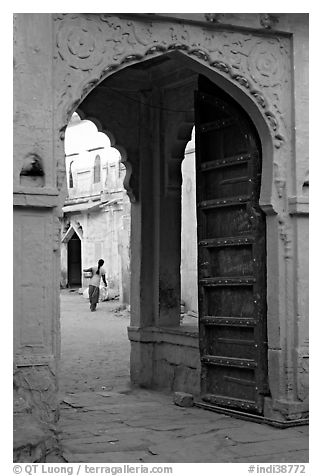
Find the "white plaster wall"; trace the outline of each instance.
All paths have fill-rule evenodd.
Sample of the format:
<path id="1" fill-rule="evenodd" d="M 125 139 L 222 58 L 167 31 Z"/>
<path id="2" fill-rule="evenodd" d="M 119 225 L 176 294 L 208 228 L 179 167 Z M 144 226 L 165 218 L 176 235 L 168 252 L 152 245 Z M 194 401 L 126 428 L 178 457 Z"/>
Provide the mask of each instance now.
<path id="1" fill-rule="evenodd" d="M 77 122 L 77 114 L 75 113 L 73 117 L 75 122 L 71 122 L 66 130 L 65 139 L 66 169 L 66 175 L 68 191 L 68 198 L 77 198 L 100 194 L 105 188 L 110 191 L 123 188 L 124 171 L 119 172 L 119 168 L 120 155 L 118 151 L 110 146 L 110 141 L 106 134 L 99 132 L 93 122 L 85 120 Z M 101 179 L 99 183 L 93 183 L 94 175 L 94 162 L 97 155 L 101 157 Z M 71 170 L 73 177 L 73 188 L 69 188 L 69 172 L 71 163 Z M 108 179 L 111 176 L 115 178 L 112 180 Z"/>
<path id="2" fill-rule="evenodd" d="M 67 243 L 61 243 L 61 250 L 60 248 L 61 254 L 61 276 L 60 285 L 65 288 L 67 284 L 68 278 L 67 261 L 68 263 Z"/>
<path id="3" fill-rule="evenodd" d="M 198 312 L 198 297 L 197 274 L 197 229 L 196 206 L 196 189 L 195 166 L 195 158 L 194 137 L 188 144 L 186 149 L 185 158 L 182 163 L 182 219 L 181 242 L 181 297 L 185 304 L 185 311 L 191 311 Z"/>
<path id="4" fill-rule="evenodd" d="M 102 258 L 105 262 L 104 266 L 106 271 L 106 276 L 112 288 L 119 292 L 120 274 L 118 247 L 119 246 L 118 239 L 119 233 L 122 223 L 122 208 L 115 210 L 115 206 L 107 211 L 102 211 L 77 215 L 74 216 L 83 228 L 82 251 L 82 269 L 96 265 L 98 260 Z M 83 286 L 87 286 L 88 282 L 85 278 L 83 282 Z"/>
<path id="5" fill-rule="evenodd" d="M 110 205 L 106 205 L 95 211 L 85 210 L 66 214 L 66 219 L 81 225 L 83 230 L 82 249 L 82 267 L 86 268 L 95 265 L 100 258 L 104 259 L 107 279 L 111 288 L 116 292 L 122 294 L 122 280 L 128 280 L 125 274 L 126 268 L 129 273 L 129 233 L 122 232 L 123 226 L 123 202 L 125 203 L 128 216 L 130 212 L 128 208 L 129 200 L 123 188 L 123 182 L 125 174 L 125 168 L 120 162 L 120 155 L 118 151 L 110 146 L 110 141 L 105 134 L 98 132 L 96 125 L 90 121 L 85 120 L 81 121 L 78 115 L 74 114 L 72 120 L 67 128 L 65 138 L 66 174 L 68 193 L 68 199 L 65 205 L 76 204 L 81 200 L 84 202 L 97 199 L 100 194 L 100 201 L 96 202 L 102 204 L 107 201 L 112 201 Z M 97 154 L 101 159 L 101 179 L 99 183 L 93 183 L 94 175 L 94 162 Z M 69 172 L 72 161 L 73 187 L 69 188 Z M 83 287 L 87 286 L 89 280 L 83 277 Z M 124 262 L 127 256 L 128 262 Z M 62 272 L 66 271 L 62 267 Z"/>
<path id="6" fill-rule="evenodd" d="M 56 167 L 57 162 L 53 156 L 54 145 L 53 126 L 54 109 L 52 89 L 52 23 L 50 14 L 14 14 L 14 57 L 13 74 L 14 100 L 13 133 L 14 142 L 13 165 L 14 179 L 13 183 L 14 199 L 13 230 L 13 269 L 19 270 L 13 275 L 13 293 L 15 297 L 13 301 L 14 399 L 14 422 L 18 419 L 16 434 L 23 435 L 23 426 L 27 420 L 32 422 L 30 433 L 31 440 L 37 427 L 37 442 L 47 422 L 53 423 L 56 417 L 57 401 L 56 359 L 59 353 L 59 318 L 57 289 L 59 280 L 59 240 L 57 212 Z M 44 174 L 41 187 L 36 180 L 25 184 L 21 182 L 20 172 L 27 156 L 36 154 L 40 158 Z M 21 404 L 22 400 L 26 402 L 25 409 Z"/>

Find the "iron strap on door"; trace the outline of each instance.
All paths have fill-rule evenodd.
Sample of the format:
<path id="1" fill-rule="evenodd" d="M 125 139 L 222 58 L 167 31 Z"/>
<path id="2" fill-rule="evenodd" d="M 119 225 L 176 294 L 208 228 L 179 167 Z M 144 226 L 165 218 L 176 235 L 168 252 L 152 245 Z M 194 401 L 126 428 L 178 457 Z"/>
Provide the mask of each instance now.
<path id="1" fill-rule="evenodd" d="M 226 94 L 203 77 L 199 81 L 199 89 L 195 96 L 198 245 L 198 279 L 201 370 L 201 392 L 203 400 L 215 405 L 261 414 L 263 410 L 263 401 L 267 388 L 266 299 L 266 257 L 265 218 L 258 205 L 261 174 L 261 150 L 256 131 L 245 112 Z"/>

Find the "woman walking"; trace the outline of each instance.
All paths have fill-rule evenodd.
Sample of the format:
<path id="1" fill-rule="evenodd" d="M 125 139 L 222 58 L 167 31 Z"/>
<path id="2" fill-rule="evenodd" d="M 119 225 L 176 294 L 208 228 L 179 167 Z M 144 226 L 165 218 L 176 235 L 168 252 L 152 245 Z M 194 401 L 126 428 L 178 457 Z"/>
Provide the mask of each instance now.
<path id="1" fill-rule="evenodd" d="M 96 311 L 96 307 L 99 300 L 99 289 L 101 277 L 105 285 L 107 288 L 107 284 L 105 276 L 105 269 L 103 268 L 104 260 L 100 259 L 97 266 L 82 270 L 85 272 L 92 272 L 92 277 L 89 283 L 89 292 L 90 308 L 91 312 Z"/>

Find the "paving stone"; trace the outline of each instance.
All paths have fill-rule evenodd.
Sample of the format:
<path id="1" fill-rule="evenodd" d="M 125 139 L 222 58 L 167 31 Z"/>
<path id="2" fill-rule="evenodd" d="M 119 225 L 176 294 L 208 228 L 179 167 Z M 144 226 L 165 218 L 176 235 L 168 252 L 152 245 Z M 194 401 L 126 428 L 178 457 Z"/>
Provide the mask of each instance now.
<path id="1" fill-rule="evenodd" d="M 194 403 L 194 398 L 192 394 L 190 394 L 183 392 L 175 392 L 174 395 L 174 404 L 183 407 L 192 407 Z"/>
<path id="2" fill-rule="evenodd" d="M 261 456 L 254 456 L 240 457 L 234 460 L 234 462 L 246 463 L 305 463 L 309 463 L 309 455 L 307 450 L 299 450 L 295 451 L 289 451 L 278 453 L 259 455 Z"/>
<path id="3" fill-rule="evenodd" d="M 218 454 L 210 454 L 208 453 L 204 455 L 199 452 L 187 452 L 187 450 L 180 451 L 175 451 L 163 455 L 159 455 L 154 457 L 152 455 L 143 457 L 143 463 L 153 463 L 157 464 L 162 463 L 231 463 L 232 459 L 231 455 L 222 453 Z"/>
<path id="4" fill-rule="evenodd" d="M 305 438 L 287 438 L 287 435 L 285 435 L 285 439 L 281 440 L 272 440 L 265 442 L 261 442 L 245 443 L 237 445 L 232 448 L 232 453 L 242 456 L 258 456 L 268 454 L 280 454 L 284 452 L 303 450 L 308 450 L 309 444 L 308 440 Z"/>
<path id="5" fill-rule="evenodd" d="M 64 451 L 64 456 L 69 462 L 112 463 L 135 462 L 140 463 L 190 463 L 275 462 L 304 462 L 308 460 L 308 427 L 298 427 L 282 430 L 273 428 L 266 425 L 246 421 L 196 407 L 183 407 L 173 404 L 173 394 L 129 386 L 129 343 L 126 330 L 127 322 L 120 323 L 120 319 L 115 319 L 107 312 L 109 324 L 107 329 L 105 320 L 100 321 L 95 329 L 89 320 L 87 306 L 84 312 L 82 303 L 78 315 L 83 316 L 82 320 L 84 340 L 80 342 L 79 334 L 74 333 L 75 328 L 79 329 L 79 323 L 75 323 L 75 306 L 70 305 L 69 326 L 69 336 L 62 329 L 62 374 L 61 387 L 66 393 L 60 396 L 68 402 L 60 405 L 61 417 L 58 426 L 60 441 Z M 110 338 L 113 325 L 119 329 Z M 66 324 L 63 315 L 62 328 Z M 122 331 L 122 337 L 117 333 Z"/>
<path id="6" fill-rule="evenodd" d="M 300 426 L 292 428 L 293 431 L 296 432 L 301 433 L 301 434 L 309 436 L 309 425 L 302 425 L 304 426 Z"/>
<path id="7" fill-rule="evenodd" d="M 83 454 L 90 455 L 91 461 L 120 462 L 190 462 L 194 463 L 203 462 L 248 462 L 250 457 L 254 461 L 287 461 L 286 456 L 294 461 L 298 458 L 304 462 L 308 451 L 301 452 L 307 438 L 296 428 L 279 430 L 266 425 L 249 422 L 198 409 L 174 406 L 169 395 L 163 406 L 159 400 L 154 407 L 152 398 L 143 405 L 137 397 L 134 401 L 131 395 L 127 395 L 117 404 L 105 405 L 104 401 L 111 397 L 99 396 L 103 403 L 87 413 L 88 408 L 76 409 L 69 407 L 64 412 L 64 417 L 59 427 L 62 431 L 61 440 L 65 453 L 69 455 L 69 462 L 88 461 Z M 268 459 L 274 454 L 279 455 L 274 459 Z M 272 449 L 270 439 L 275 445 Z M 108 454 L 113 455 L 107 460 Z"/>
<path id="8" fill-rule="evenodd" d="M 100 453 L 71 453 L 65 452 L 64 457 L 68 462 L 79 463 L 104 463 L 108 464 L 113 463 L 142 463 L 143 459 L 146 455 L 146 451 L 134 451 L 120 452 L 114 451 L 116 452 Z"/>
<path id="9" fill-rule="evenodd" d="M 176 430 L 184 428 L 184 423 L 182 420 L 177 422 L 173 421 L 165 421 L 161 419 L 157 418 L 146 418 L 148 419 L 143 419 L 131 420 L 127 421 L 127 425 L 134 427 L 150 429 L 158 431 L 169 431 Z"/>
<path id="10" fill-rule="evenodd" d="M 64 431 L 60 433 L 60 441 L 64 442 L 64 440 L 68 440 L 71 438 L 75 438 L 75 435 L 77 435 L 77 438 L 83 438 L 91 436 L 101 436 L 106 430 L 102 428 L 88 428 L 83 426 L 76 429 L 72 428 L 68 431 Z"/>
<path id="11" fill-rule="evenodd" d="M 67 397 L 66 396 L 62 402 L 74 408 L 81 408 L 85 405 L 78 402 L 71 398 Z"/>
<path id="12" fill-rule="evenodd" d="M 232 428 L 240 428 L 241 422 L 240 420 L 232 419 L 228 417 L 212 421 L 207 420 L 207 422 L 201 422 L 197 419 L 170 419 L 172 425 L 168 428 L 174 430 L 180 430 L 183 436 L 187 436 L 195 434 L 204 433 L 203 429 L 206 428 L 206 431 L 217 431 L 221 429 Z M 157 427 L 157 423 L 153 424 L 150 420 L 149 425 L 150 428 L 161 429 L 167 429 L 163 422 L 159 423 L 159 427 Z M 138 425 L 137 422 L 127 421 L 127 424 L 133 426 Z M 147 421 L 144 423 L 147 424 Z"/>
<path id="13" fill-rule="evenodd" d="M 159 455 L 175 455 L 188 458 L 186 462 L 200 462 L 206 458 L 206 461 L 210 462 L 222 452 L 229 455 L 232 443 L 223 437 L 219 438 L 205 435 L 198 435 L 193 437 L 183 438 L 176 438 L 176 440 L 172 439 L 162 444 L 150 445 L 149 448 L 155 453 Z M 179 458 L 177 462 L 181 462 Z M 188 447 L 190 451 L 187 451 Z"/>
<path id="14" fill-rule="evenodd" d="M 45 461 L 47 463 L 65 463 L 65 461 L 61 455 L 55 453 L 51 453 L 47 455 L 46 454 Z"/>
<path id="15" fill-rule="evenodd" d="M 98 442 L 111 441 L 123 442 L 126 441 L 131 442 L 135 442 L 139 439 L 149 442 L 153 431 L 148 431 L 145 429 L 130 428 L 124 425 L 113 429 L 109 427 L 101 430 L 94 435 L 93 432 L 86 432 L 70 434 L 65 437 L 61 437 L 61 441 L 63 446 L 68 445 L 70 441 L 77 442 L 77 440 L 81 444 L 94 441 Z M 158 436 L 159 440 L 161 438 Z"/>
<path id="16" fill-rule="evenodd" d="M 218 449 L 214 450 L 208 446 L 205 447 L 201 445 L 189 446 L 184 445 L 180 446 L 174 444 L 170 447 L 158 447 L 158 449 L 152 446 L 148 447 L 154 452 L 158 451 L 158 455 L 148 455 L 144 457 L 144 462 L 149 463 L 222 463 L 231 462 L 233 458 L 228 449 Z"/>
<path id="17" fill-rule="evenodd" d="M 106 435 L 106 436 L 87 438 L 70 439 L 69 441 L 64 443 L 63 447 L 65 451 L 79 453 L 107 453 L 112 452 L 145 450 L 149 444 L 148 440 L 132 436 L 128 437 L 124 436 L 120 439 Z"/>
<path id="18" fill-rule="evenodd" d="M 245 443 L 246 442 L 261 442 L 273 440 L 284 440 L 285 438 L 296 437 L 300 438 L 299 433 L 293 432 L 288 432 L 286 436 L 285 430 L 281 430 L 268 427 L 264 428 L 264 425 L 255 428 L 250 431 L 248 427 L 220 430 L 216 435 L 224 435 L 235 442 Z"/>
<path id="19" fill-rule="evenodd" d="M 175 434 L 179 437 L 187 437 L 213 433 L 213 434 L 217 434 L 219 430 L 216 424 L 216 422 L 212 423 L 202 423 L 204 424 L 194 423 L 192 425 L 190 421 L 188 424 L 184 425 L 184 427 L 178 431 L 174 431 Z M 230 427 L 227 428 L 234 428 L 234 423 L 232 422 Z"/>
<path id="20" fill-rule="evenodd" d="M 154 413 L 159 405 L 153 402 L 137 403 L 132 404 L 128 402 L 123 402 L 118 404 L 116 403 L 106 403 L 103 401 L 95 404 L 91 404 L 84 406 L 82 411 L 103 411 L 107 410 L 110 413 L 116 413 L 131 414 L 135 411 L 136 414 L 143 414 L 143 415 L 147 414 L 150 406 L 152 415 Z"/>
<path id="21" fill-rule="evenodd" d="M 85 412 L 71 413 L 67 415 L 61 415 L 61 420 L 59 424 L 62 427 L 69 424 L 78 423 L 81 421 L 85 424 L 89 424 L 95 421 L 106 423 L 110 423 L 123 422 L 124 420 L 117 412 L 117 414 L 106 412 L 98 411 L 96 412 Z"/>

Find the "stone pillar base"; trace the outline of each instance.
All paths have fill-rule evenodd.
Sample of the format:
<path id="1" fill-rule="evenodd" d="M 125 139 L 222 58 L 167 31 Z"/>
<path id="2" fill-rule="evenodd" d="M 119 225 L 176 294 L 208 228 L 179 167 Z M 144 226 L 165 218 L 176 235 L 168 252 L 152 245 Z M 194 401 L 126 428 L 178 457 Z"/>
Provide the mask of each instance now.
<path id="1" fill-rule="evenodd" d="M 274 400 L 270 397 L 266 397 L 264 401 L 264 416 L 270 419 L 283 422 L 288 422 L 298 420 L 308 420 L 309 415 L 309 411 L 308 404 L 301 402 L 295 402 L 283 400 Z"/>
<path id="2" fill-rule="evenodd" d="M 156 388 L 167 391 L 176 391 L 187 392 L 198 396 L 200 392 L 200 362 L 198 332 L 198 328 L 194 329 L 188 329 L 184 326 L 173 328 L 160 328 L 154 327 L 140 328 L 132 326 L 128 328 L 128 333 L 131 344 L 131 379 L 132 383 L 143 387 Z"/>
<path id="3" fill-rule="evenodd" d="M 56 433 L 56 425 L 59 416 L 56 381 L 54 377 L 55 367 L 47 358 L 47 364 L 37 365 L 36 358 L 33 356 L 34 366 L 27 362 L 22 362 L 22 357 L 16 356 L 16 360 L 20 362 L 20 366 L 14 366 L 13 413 L 13 458 L 14 462 L 26 463 L 47 462 L 49 456 L 56 461 L 62 461 L 58 458 L 60 454 L 58 441 Z"/>
<path id="4" fill-rule="evenodd" d="M 13 420 L 13 428 L 14 432 L 13 443 L 13 462 L 26 463 L 31 463 L 50 462 L 49 461 L 63 462 L 63 460 L 60 456 L 60 451 L 56 435 L 54 430 L 50 430 L 45 425 L 40 423 L 32 414 L 15 414 Z"/>

